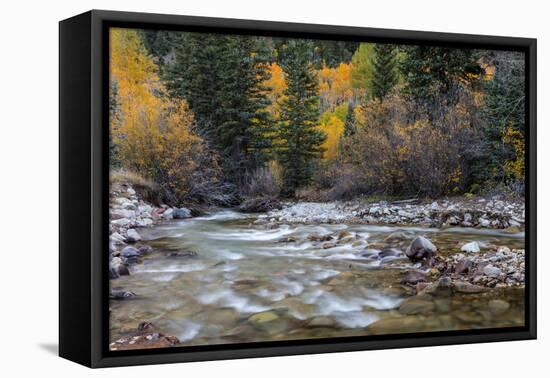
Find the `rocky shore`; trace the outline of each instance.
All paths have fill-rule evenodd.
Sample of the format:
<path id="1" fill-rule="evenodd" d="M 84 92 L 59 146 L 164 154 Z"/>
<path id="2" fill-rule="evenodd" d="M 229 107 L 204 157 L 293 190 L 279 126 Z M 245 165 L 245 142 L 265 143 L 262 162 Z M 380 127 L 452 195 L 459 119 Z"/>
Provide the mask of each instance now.
<path id="1" fill-rule="evenodd" d="M 180 342 L 178 338 L 174 336 L 168 336 L 159 331 L 152 323 L 146 322 L 141 322 L 136 330 L 127 332 L 127 335 L 116 340 L 109 345 L 110 350 L 123 350 L 142 349 L 163 348 L 177 346 Z"/>
<path id="2" fill-rule="evenodd" d="M 510 228 L 510 232 L 518 232 L 524 228 L 525 218 L 525 208 L 524 203 L 504 200 L 497 197 L 487 199 L 483 198 L 469 199 L 461 198 L 432 201 L 407 200 L 390 202 L 386 201 L 370 202 L 355 201 L 322 203 L 285 203 L 282 209 L 268 212 L 265 216 L 273 222 L 292 223 L 346 223 L 387 224 L 415 224 L 433 227 L 441 227 L 456 226 L 501 229 Z"/>
<path id="3" fill-rule="evenodd" d="M 155 224 L 173 219 L 183 219 L 191 217 L 191 211 L 186 208 L 172 208 L 165 205 L 158 207 L 153 206 L 139 198 L 136 192 L 131 185 L 124 183 L 113 183 L 110 192 L 110 216 L 109 233 L 110 275 L 111 279 L 115 279 L 122 275 L 130 275 L 130 266 L 138 261 L 139 257 L 149 252 L 151 248 L 142 242 L 142 238 L 139 232 L 140 228 L 150 227 Z"/>

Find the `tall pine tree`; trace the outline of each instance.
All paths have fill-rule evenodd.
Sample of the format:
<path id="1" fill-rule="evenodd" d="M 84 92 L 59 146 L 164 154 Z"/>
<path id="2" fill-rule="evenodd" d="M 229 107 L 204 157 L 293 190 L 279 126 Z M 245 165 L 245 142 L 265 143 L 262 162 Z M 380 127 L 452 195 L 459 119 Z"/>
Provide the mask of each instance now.
<path id="1" fill-rule="evenodd" d="M 376 44 L 374 47 L 373 72 L 372 83 L 372 98 L 383 99 L 398 82 L 396 51 L 395 46 L 388 44 Z"/>
<path id="2" fill-rule="evenodd" d="M 172 96 L 186 100 L 195 116 L 195 128 L 199 135 L 205 139 L 211 148 L 219 149 L 220 145 L 219 137 L 217 133 L 217 127 L 222 121 L 220 92 L 222 83 L 219 76 L 221 62 L 218 57 L 223 53 L 226 42 L 226 37 L 210 34 L 182 33 L 181 40 L 174 48 L 175 62 L 166 69 L 163 78 L 165 79 L 167 88 Z"/>
<path id="3" fill-rule="evenodd" d="M 268 108 L 270 101 L 267 96 L 268 89 L 262 84 L 270 77 L 269 70 L 269 54 L 261 48 L 259 41 L 256 37 L 236 36 L 228 39 L 224 53 L 220 58 L 221 64 L 220 79 L 222 83 L 220 93 L 221 105 L 224 110 L 221 122 L 217 128 L 222 156 L 229 158 L 224 164 L 230 177 L 240 180 L 256 168 L 262 166 L 266 161 L 268 151 L 272 149 L 272 136 L 274 132 L 274 125 Z"/>
<path id="4" fill-rule="evenodd" d="M 292 195 L 299 186 L 307 184 L 311 177 L 316 160 L 322 157 L 323 150 L 321 145 L 327 137 L 318 127 L 320 112 L 319 108 L 318 83 L 315 70 L 312 64 L 313 42 L 304 40 L 291 40 L 288 44 L 286 57 L 282 63 L 287 85 L 285 92 L 286 97 L 281 105 L 281 114 L 279 128 L 279 137 L 282 141 L 279 150 L 279 160 L 284 169 L 284 194 Z"/>

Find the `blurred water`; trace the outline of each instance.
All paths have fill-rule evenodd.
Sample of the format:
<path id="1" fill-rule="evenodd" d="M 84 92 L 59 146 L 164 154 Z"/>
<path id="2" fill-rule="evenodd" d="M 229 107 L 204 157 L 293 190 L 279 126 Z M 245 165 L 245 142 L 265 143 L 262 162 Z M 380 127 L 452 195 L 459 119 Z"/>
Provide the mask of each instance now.
<path id="1" fill-rule="evenodd" d="M 434 310 L 428 315 L 404 315 L 397 312 L 398 305 L 412 293 L 398 284 L 400 274 L 411 265 L 402 254 L 380 258 L 377 251 L 384 248 L 394 248 L 402 251 L 418 234 L 430 238 L 442 253 L 456 253 L 464 243 L 475 240 L 484 245 L 523 248 L 525 236 L 521 233 L 512 235 L 497 231 L 460 228 L 436 229 L 432 228 L 334 224 L 312 225 L 284 225 L 272 230 L 252 224 L 256 216 L 229 211 L 221 211 L 212 215 L 168 223 L 140 230 L 145 242 L 155 250 L 143 258 L 142 263 L 131 267 L 131 275 L 111 281 L 112 288 L 133 291 L 139 296 L 133 300 L 111 301 L 111 340 L 135 328 L 142 321 L 152 322 L 166 333 L 176 336 L 186 345 L 363 335 L 371 334 L 370 325 L 378 320 L 398 318 L 404 320 L 396 327 L 387 322 L 387 332 L 428 331 L 523 325 L 523 290 L 515 289 L 498 290 L 476 295 L 457 295 L 434 302 Z M 345 230 L 352 234 L 351 241 L 325 250 L 322 242 L 310 242 L 307 237 L 313 234 L 323 235 Z M 511 306 L 506 312 L 497 314 L 489 310 L 488 302 L 496 298 L 505 299 Z M 196 257 L 177 257 L 171 253 L 194 250 Z M 252 315 L 264 312 L 268 317 Z M 298 242 L 285 242 L 290 237 Z"/>

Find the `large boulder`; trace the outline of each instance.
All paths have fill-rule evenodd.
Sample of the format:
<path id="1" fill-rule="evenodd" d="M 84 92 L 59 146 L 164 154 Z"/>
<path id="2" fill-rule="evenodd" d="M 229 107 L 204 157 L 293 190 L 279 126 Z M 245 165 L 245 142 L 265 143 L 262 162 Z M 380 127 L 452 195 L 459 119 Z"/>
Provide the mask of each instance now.
<path id="1" fill-rule="evenodd" d="M 413 262 L 426 262 L 430 265 L 432 265 L 434 256 L 437 252 L 437 248 L 431 241 L 424 237 L 418 236 L 412 242 L 407 249 L 405 253 L 408 258 Z"/>
<path id="2" fill-rule="evenodd" d="M 190 218 L 192 215 L 190 210 L 186 208 L 177 208 L 176 210 L 175 208 L 172 215 L 174 219 L 183 219 Z"/>
<path id="3" fill-rule="evenodd" d="M 239 206 L 239 210 L 242 212 L 258 213 L 262 212 L 266 212 L 274 210 L 278 210 L 282 208 L 281 204 L 277 199 L 269 197 L 257 197 L 255 198 L 251 198 L 246 200 Z"/>

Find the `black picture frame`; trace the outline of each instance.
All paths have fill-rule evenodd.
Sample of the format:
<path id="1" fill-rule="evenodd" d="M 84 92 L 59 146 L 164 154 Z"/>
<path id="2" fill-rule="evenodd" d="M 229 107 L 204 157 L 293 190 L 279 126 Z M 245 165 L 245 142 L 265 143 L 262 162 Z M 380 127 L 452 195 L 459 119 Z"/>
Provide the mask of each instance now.
<path id="1" fill-rule="evenodd" d="M 536 57 L 536 39 L 396 30 L 274 22 L 92 10 L 59 23 L 59 81 L 59 147 L 59 213 L 59 352 L 60 356 L 89 367 L 103 367 L 288 355 L 489 342 L 536 339 Z M 424 44 L 457 47 L 512 50 L 524 52 L 526 60 L 526 169 L 526 254 L 525 327 L 406 334 L 360 337 L 184 347 L 164 349 L 111 352 L 108 348 L 108 265 L 104 251 L 108 246 L 108 82 L 108 28 L 112 26 L 262 35 L 412 44 Z"/>

